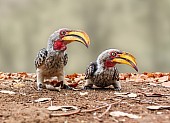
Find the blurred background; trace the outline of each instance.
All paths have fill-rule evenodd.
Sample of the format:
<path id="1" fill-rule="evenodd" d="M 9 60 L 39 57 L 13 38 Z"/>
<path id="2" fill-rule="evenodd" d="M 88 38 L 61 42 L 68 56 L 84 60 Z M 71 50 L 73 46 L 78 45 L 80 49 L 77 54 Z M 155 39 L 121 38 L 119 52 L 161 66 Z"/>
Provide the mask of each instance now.
<path id="1" fill-rule="evenodd" d="M 46 47 L 48 37 L 56 30 L 64 27 L 83 30 L 88 34 L 91 39 L 91 44 L 88 49 L 79 43 L 73 43 L 68 46 L 69 61 L 66 68 L 66 74 L 70 74 L 75 72 L 79 73 L 83 73 L 90 62 L 95 60 L 100 53 L 106 49 L 111 48 L 115 48 L 132 53 L 137 59 L 139 70 L 140 73 L 145 71 L 150 72 L 159 71 L 166 72 L 170 71 L 170 0 L 96 0 L 50 0 L 46 1 L 38 0 L 0 0 L 0 71 L 7 72 L 19 72 L 23 71 L 30 72 L 35 72 L 34 63 L 34 59 L 37 53 L 41 48 Z M 126 65 L 118 65 L 120 72 L 135 72 L 132 68 Z"/>

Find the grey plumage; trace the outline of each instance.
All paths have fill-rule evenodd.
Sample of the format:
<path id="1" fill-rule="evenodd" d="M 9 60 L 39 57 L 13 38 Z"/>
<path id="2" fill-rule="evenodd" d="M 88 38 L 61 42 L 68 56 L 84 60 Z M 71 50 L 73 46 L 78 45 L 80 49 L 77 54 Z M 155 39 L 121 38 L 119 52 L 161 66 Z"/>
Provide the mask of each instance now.
<path id="1" fill-rule="evenodd" d="M 42 74 L 45 76 L 43 77 L 47 77 L 47 78 L 55 76 L 57 72 L 58 71 L 64 68 L 64 67 L 67 63 L 68 59 L 67 53 L 65 52 L 49 52 L 44 48 L 40 50 L 35 60 L 35 65 L 37 70 L 37 68 L 42 68 L 44 70 Z"/>
<path id="2" fill-rule="evenodd" d="M 44 87 L 44 82 L 43 84 L 44 79 L 48 79 L 52 77 L 56 77 L 57 75 L 58 79 L 60 78 L 62 78 L 58 81 L 63 81 L 64 83 L 64 79 L 61 79 L 64 78 L 64 70 L 63 72 L 64 67 L 67 63 L 68 59 L 67 53 L 66 52 L 48 51 L 44 48 L 42 49 L 41 49 L 37 55 L 37 56 L 35 60 L 35 64 L 37 71 L 37 82 L 38 80 L 37 85 L 39 90 L 41 90 L 41 87 Z M 41 79 L 41 80 L 38 79 L 42 78 Z"/>
<path id="3" fill-rule="evenodd" d="M 136 60 L 134 56 L 127 52 L 122 51 L 115 49 L 110 49 L 103 51 L 98 57 L 96 61 L 91 63 L 87 68 L 85 74 L 85 79 L 87 79 L 87 80 L 85 84 L 84 88 L 90 88 L 94 85 L 98 86 L 99 87 L 106 87 L 112 85 L 113 85 L 115 90 L 121 90 L 121 86 L 119 80 L 119 73 L 116 67 L 114 66 L 117 64 L 126 64 L 132 67 L 137 71 L 138 71 Z"/>
<path id="4" fill-rule="evenodd" d="M 114 86 L 115 90 L 120 90 L 121 88 L 121 86 L 119 80 L 119 73 L 116 67 L 115 66 L 113 67 L 106 67 L 104 63 L 108 58 L 109 60 L 109 55 L 112 50 L 113 49 L 108 49 L 110 50 L 107 50 L 101 53 L 98 57 L 96 62 L 91 62 L 89 66 L 87 68 L 85 74 L 85 79 L 87 79 L 86 83 L 85 84 L 84 88 L 90 88 L 94 85 L 98 87 L 102 87 L 102 88 L 112 85 Z"/>
<path id="5" fill-rule="evenodd" d="M 47 49 L 44 48 L 40 50 L 35 59 L 35 63 L 37 79 L 37 84 L 38 90 L 40 90 L 45 87 L 49 89 L 55 90 L 59 90 L 60 88 L 61 87 L 57 87 L 51 83 L 51 86 L 47 86 L 47 84 L 44 84 L 44 79 L 54 79 L 60 83 L 64 83 L 62 84 L 64 88 L 72 89 L 68 86 L 68 85 L 64 78 L 65 78 L 64 68 L 67 63 L 68 59 L 67 52 L 66 54 L 67 45 L 70 43 L 75 41 L 84 44 L 87 48 L 90 44 L 90 40 L 87 34 L 84 32 L 80 30 L 72 30 L 64 28 L 63 28 L 56 31 L 49 37 L 47 45 Z"/>
<path id="6" fill-rule="evenodd" d="M 35 67 L 37 68 L 42 65 L 42 64 L 45 60 L 47 56 L 48 52 L 45 48 L 44 48 L 40 50 L 37 55 L 35 59 Z"/>
<path id="7" fill-rule="evenodd" d="M 98 68 L 98 64 L 97 66 L 96 62 L 93 62 L 87 67 L 85 75 L 85 79 L 87 79 L 87 83 L 86 83 L 85 87 L 90 87 L 90 88 L 94 85 L 98 87 L 102 87 L 102 88 L 112 85 L 114 86 L 115 90 L 120 90 L 121 88 L 120 84 L 119 83 L 119 73 L 116 67 L 110 68 Z"/>
<path id="8" fill-rule="evenodd" d="M 57 31 L 55 31 L 49 38 L 47 46 L 47 50 L 46 48 L 41 49 L 38 53 L 35 59 L 35 63 L 37 78 L 37 84 L 38 90 L 42 90 L 41 89 L 46 87 L 46 85 L 44 83 L 44 79 L 49 79 L 54 77 L 55 80 L 57 77 L 57 81 L 62 81 L 65 85 L 66 83 L 64 79 L 64 66 L 67 64 L 68 58 L 66 51 L 62 51 L 56 50 L 53 49 L 53 42 L 58 39 L 59 39 L 59 32 L 60 30 Z M 52 88 L 54 91 L 55 89 L 55 87 L 49 87 Z M 56 90 L 60 89 L 60 86 L 58 89 L 56 86 Z"/>

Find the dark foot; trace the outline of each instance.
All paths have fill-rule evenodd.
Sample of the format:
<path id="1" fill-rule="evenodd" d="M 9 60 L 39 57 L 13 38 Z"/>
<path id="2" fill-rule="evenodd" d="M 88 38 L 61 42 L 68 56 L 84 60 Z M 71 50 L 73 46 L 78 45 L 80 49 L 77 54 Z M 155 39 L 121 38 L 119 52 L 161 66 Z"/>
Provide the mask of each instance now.
<path id="1" fill-rule="evenodd" d="M 65 89 L 69 90 L 73 90 L 73 88 L 68 85 L 64 84 L 63 84 L 62 88 Z"/>
<path id="2" fill-rule="evenodd" d="M 92 89 L 92 87 L 90 86 L 84 86 L 83 89 L 84 90 Z"/>
<path id="3" fill-rule="evenodd" d="M 113 89 L 116 91 L 121 91 L 121 88 L 117 88 L 119 87 Z"/>
<path id="4" fill-rule="evenodd" d="M 38 87 L 38 91 L 40 91 L 44 88 L 43 84 L 39 84 Z"/>

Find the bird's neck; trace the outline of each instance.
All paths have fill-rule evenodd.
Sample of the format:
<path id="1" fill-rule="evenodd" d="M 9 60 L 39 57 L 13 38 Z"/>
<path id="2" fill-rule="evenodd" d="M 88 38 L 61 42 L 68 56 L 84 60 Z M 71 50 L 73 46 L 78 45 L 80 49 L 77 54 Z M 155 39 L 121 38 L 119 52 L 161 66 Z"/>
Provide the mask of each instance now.
<path id="1" fill-rule="evenodd" d="M 109 60 L 106 60 L 104 63 L 105 68 L 110 68 L 115 66 L 117 64 Z"/>
<path id="2" fill-rule="evenodd" d="M 99 59 L 97 59 L 97 65 L 102 68 L 106 69 L 113 68 L 116 64 L 112 62 L 109 60 L 103 61 Z"/>
<path id="3" fill-rule="evenodd" d="M 105 65 L 103 64 L 97 65 L 98 67 L 97 68 L 97 72 L 102 73 L 105 71 L 113 71 L 114 69 L 114 67 L 105 67 Z"/>
<path id="4" fill-rule="evenodd" d="M 61 54 L 65 53 L 65 50 L 54 50 L 53 46 L 50 42 L 47 46 L 47 51 L 50 52 L 56 52 L 57 54 Z"/>
<path id="5" fill-rule="evenodd" d="M 51 49 L 47 49 L 48 53 L 54 53 L 56 55 L 61 55 L 65 54 L 65 51 L 60 51 Z"/>
<path id="6" fill-rule="evenodd" d="M 53 49 L 53 45 L 50 39 L 49 38 L 47 45 L 47 51 L 52 51 Z"/>

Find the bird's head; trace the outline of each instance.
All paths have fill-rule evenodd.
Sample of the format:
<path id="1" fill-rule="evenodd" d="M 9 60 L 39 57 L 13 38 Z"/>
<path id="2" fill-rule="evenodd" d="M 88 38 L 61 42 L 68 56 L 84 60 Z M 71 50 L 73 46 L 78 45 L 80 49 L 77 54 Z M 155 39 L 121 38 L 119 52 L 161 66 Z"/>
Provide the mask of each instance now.
<path id="1" fill-rule="evenodd" d="M 109 49 L 107 50 L 106 50 L 99 55 L 97 59 L 97 63 L 101 65 L 106 68 L 113 67 L 117 64 L 125 64 L 129 65 L 135 69 L 137 72 L 138 70 L 136 60 L 134 56 L 127 52 L 122 51 L 115 49 Z"/>
<path id="2" fill-rule="evenodd" d="M 89 46 L 90 42 L 90 40 L 88 36 L 84 31 L 76 30 L 72 30 L 65 28 L 61 28 L 63 29 L 60 29 L 54 32 L 50 37 L 48 41 L 47 49 L 50 50 L 61 51 L 65 51 L 67 48 L 67 44 L 74 42 L 79 42 L 83 44 L 87 47 Z"/>

